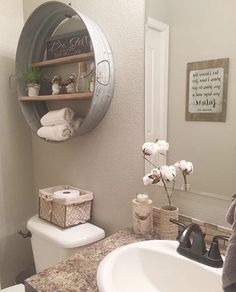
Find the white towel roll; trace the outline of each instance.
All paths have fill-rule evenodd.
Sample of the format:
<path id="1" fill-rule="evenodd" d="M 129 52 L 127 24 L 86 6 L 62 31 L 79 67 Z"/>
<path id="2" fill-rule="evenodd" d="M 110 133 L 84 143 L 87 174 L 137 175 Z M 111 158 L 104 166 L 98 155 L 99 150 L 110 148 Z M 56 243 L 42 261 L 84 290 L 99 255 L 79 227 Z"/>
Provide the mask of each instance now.
<path id="1" fill-rule="evenodd" d="M 68 108 L 63 108 L 59 110 L 50 111 L 42 117 L 40 121 L 43 127 L 44 126 L 49 126 L 58 125 L 62 124 L 67 123 L 73 120 L 74 116 L 74 112 L 72 109 Z"/>
<path id="2" fill-rule="evenodd" d="M 74 133 L 74 129 L 73 126 L 68 123 L 67 124 L 52 126 L 45 127 L 41 127 L 37 132 L 38 136 L 45 139 L 52 141 L 64 141 L 72 137 Z"/>

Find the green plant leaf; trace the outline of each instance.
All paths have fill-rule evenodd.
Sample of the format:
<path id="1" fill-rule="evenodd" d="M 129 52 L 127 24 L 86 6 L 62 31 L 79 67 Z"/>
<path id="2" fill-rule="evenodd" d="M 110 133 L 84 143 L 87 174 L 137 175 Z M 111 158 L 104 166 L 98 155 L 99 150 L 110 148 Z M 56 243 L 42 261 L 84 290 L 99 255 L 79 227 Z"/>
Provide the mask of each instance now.
<path id="1" fill-rule="evenodd" d="M 44 73 L 39 70 L 40 69 L 32 69 L 28 70 L 24 75 L 24 78 L 27 84 L 28 83 L 34 83 L 39 84 L 44 78 Z"/>

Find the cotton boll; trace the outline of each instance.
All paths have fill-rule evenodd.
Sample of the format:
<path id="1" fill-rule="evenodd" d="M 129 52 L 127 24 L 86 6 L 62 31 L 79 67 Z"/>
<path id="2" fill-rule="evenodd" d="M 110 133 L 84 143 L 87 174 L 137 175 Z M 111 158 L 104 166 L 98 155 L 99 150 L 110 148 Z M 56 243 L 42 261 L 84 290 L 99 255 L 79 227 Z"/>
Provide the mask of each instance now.
<path id="1" fill-rule="evenodd" d="M 159 169 L 157 168 L 151 170 L 151 174 L 158 176 L 161 176 L 161 173 Z"/>
<path id="2" fill-rule="evenodd" d="M 170 182 L 174 180 L 174 178 L 176 175 L 176 169 L 173 165 L 169 166 L 165 165 L 163 166 L 161 166 L 160 171 L 162 176 L 162 180 L 163 179 Z"/>
<path id="3" fill-rule="evenodd" d="M 158 152 L 167 151 L 169 150 L 169 143 L 168 143 L 164 140 L 158 140 L 156 143 Z"/>
<path id="4" fill-rule="evenodd" d="M 151 175 L 149 175 L 149 179 L 150 178 L 153 180 L 152 184 L 158 184 L 156 183 L 160 182 L 161 178 L 161 173 L 159 169 L 157 168 L 156 168 L 151 171 Z"/>
<path id="5" fill-rule="evenodd" d="M 169 172 L 172 174 L 173 178 L 173 180 L 176 175 L 176 168 L 172 165 L 170 166 L 169 167 Z"/>
<path id="6" fill-rule="evenodd" d="M 189 174 L 193 173 L 193 164 L 190 162 L 184 160 L 180 160 L 182 161 L 177 161 L 179 162 L 175 163 L 175 167 L 181 171 L 184 175 L 191 175 Z"/>
<path id="7" fill-rule="evenodd" d="M 180 170 L 185 170 L 187 165 L 187 161 L 183 160 L 179 161 L 179 166 Z"/>
<path id="8" fill-rule="evenodd" d="M 153 174 L 148 177 L 151 179 L 152 179 L 152 184 L 158 184 L 156 183 L 160 182 L 161 176 L 155 175 Z"/>
<path id="9" fill-rule="evenodd" d="M 179 169 L 180 163 L 180 161 L 177 161 L 174 165 L 175 168 L 178 169 Z"/>
<path id="10" fill-rule="evenodd" d="M 186 172 L 183 174 L 189 175 L 193 173 L 193 164 L 190 162 L 186 162 L 186 169 L 184 171 Z"/>
<path id="11" fill-rule="evenodd" d="M 156 143 L 147 142 L 145 143 L 144 143 L 142 147 L 142 152 L 143 150 L 144 155 L 146 155 L 150 156 L 156 154 L 157 150 Z"/>
<path id="12" fill-rule="evenodd" d="M 148 185 L 153 183 L 153 179 L 149 177 L 151 174 L 148 174 L 143 177 L 143 181 L 144 185 Z"/>
<path id="13" fill-rule="evenodd" d="M 148 156 L 154 155 L 158 152 L 163 152 L 168 151 L 169 147 L 169 144 L 164 140 L 159 140 L 155 143 L 149 142 L 144 143 L 142 147 L 142 150 L 145 155 L 150 155 Z"/>
<path id="14" fill-rule="evenodd" d="M 145 177 L 144 175 L 143 180 L 144 185 L 155 184 L 156 184 L 160 181 L 161 177 L 161 175 L 159 169 L 154 169 L 150 172 L 152 173 L 148 173 Z"/>

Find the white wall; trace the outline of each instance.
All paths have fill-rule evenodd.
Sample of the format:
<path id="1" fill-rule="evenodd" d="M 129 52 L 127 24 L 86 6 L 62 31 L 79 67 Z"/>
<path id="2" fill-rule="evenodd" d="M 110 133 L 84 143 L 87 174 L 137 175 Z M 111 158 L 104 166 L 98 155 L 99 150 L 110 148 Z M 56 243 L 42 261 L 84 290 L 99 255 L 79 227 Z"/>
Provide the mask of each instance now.
<path id="1" fill-rule="evenodd" d="M 23 11 L 22 0 L 14 0 L 14 4 L 10 1 L 1 1 L 0 6 L 2 12 L 0 19 L 0 99 L 0 203 L 0 277 L 3 287 L 13 284 L 16 275 L 21 271 L 33 264 L 32 253 L 29 241 L 22 239 L 17 233 L 20 228 L 25 228 L 25 222 L 34 212 L 34 207 L 32 185 L 33 180 L 32 173 L 32 161 L 31 134 L 21 114 L 15 90 L 10 91 L 8 85 L 8 79 L 11 74 L 14 74 L 14 63 L 16 48 L 20 32 L 23 25 Z"/>
<path id="2" fill-rule="evenodd" d="M 168 137 L 171 147 L 169 154 L 172 159 L 184 159 L 192 161 L 196 169 L 190 180 L 192 189 L 213 193 L 226 197 L 226 201 L 193 194 L 179 192 L 176 198 L 176 203 L 185 214 L 220 224 L 225 225 L 225 214 L 230 202 L 230 197 L 236 190 L 235 178 L 236 174 L 235 135 L 236 114 L 235 116 L 236 101 L 235 97 L 236 87 L 234 80 L 236 65 L 236 22 L 234 14 L 236 7 L 235 1 L 229 0 L 226 6 L 224 0 L 202 0 L 198 1 L 188 0 L 177 1 L 159 0 L 147 0 L 147 15 L 170 25 L 170 54 L 169 77 L 169 94 Z M 214 59 L 230 57 L 227 116 L 226 123 L 206 122 L 185 122 L 186 78 L 186 67 L 188 62 Z"/>
<path id="3" fill-rule="evenodd" d="M 103 30 L 111 46 L 114 55 L 115 65 L 115 91 L 111 106 L 102 122 L 90 133 L 80 137 L 74 138 L 70 141 L 56 145 L 44 142 L 34 135 L 33 140 L 34 170 L 36 188 L 66 183 L 94 191 L 95 197 L 93 208 L 93 221 L 105 228 L 107 232 L 111 232 L 131 224 L 131 200 L 137 192 L 143 189 L 141 177 L 144 171 L 144 164 L 141 153 L 140 148 L 144 140 L 144 31 L 145 5 L 144 0 L 136 1 L 113 0 L 109 1 L 105 0 L 96 1 L 90 0 L 81 0 L 72 2 L 72 6 L 77 8 L 80 12 L 94 20 Z M 29 15 L 36 5 L 43 2 L 24 0 L 25 16 Z"/>

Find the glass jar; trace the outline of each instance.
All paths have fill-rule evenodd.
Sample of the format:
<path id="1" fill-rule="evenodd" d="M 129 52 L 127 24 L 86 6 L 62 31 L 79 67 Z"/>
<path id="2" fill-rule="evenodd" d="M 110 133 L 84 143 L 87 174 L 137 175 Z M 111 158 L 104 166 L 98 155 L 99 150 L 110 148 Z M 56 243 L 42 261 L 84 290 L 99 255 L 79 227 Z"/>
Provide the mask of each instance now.
<path id="1" fill-rule="evenodd" d="M 87 63 L 85 62 L 81 62 L 79 63 L 78 64 L 78 74 L 76 82 L 76 92 L 88 92 L 89 90 L 89 78 L 87 70 Z"/>
<path id="2" fill-rule="evenodd" d="M 89 91 L 92 92 L 94 91 L 95 83 L 95 65 L 93 61 L 90 65 L 90 69 L 89 80 Z"/>

